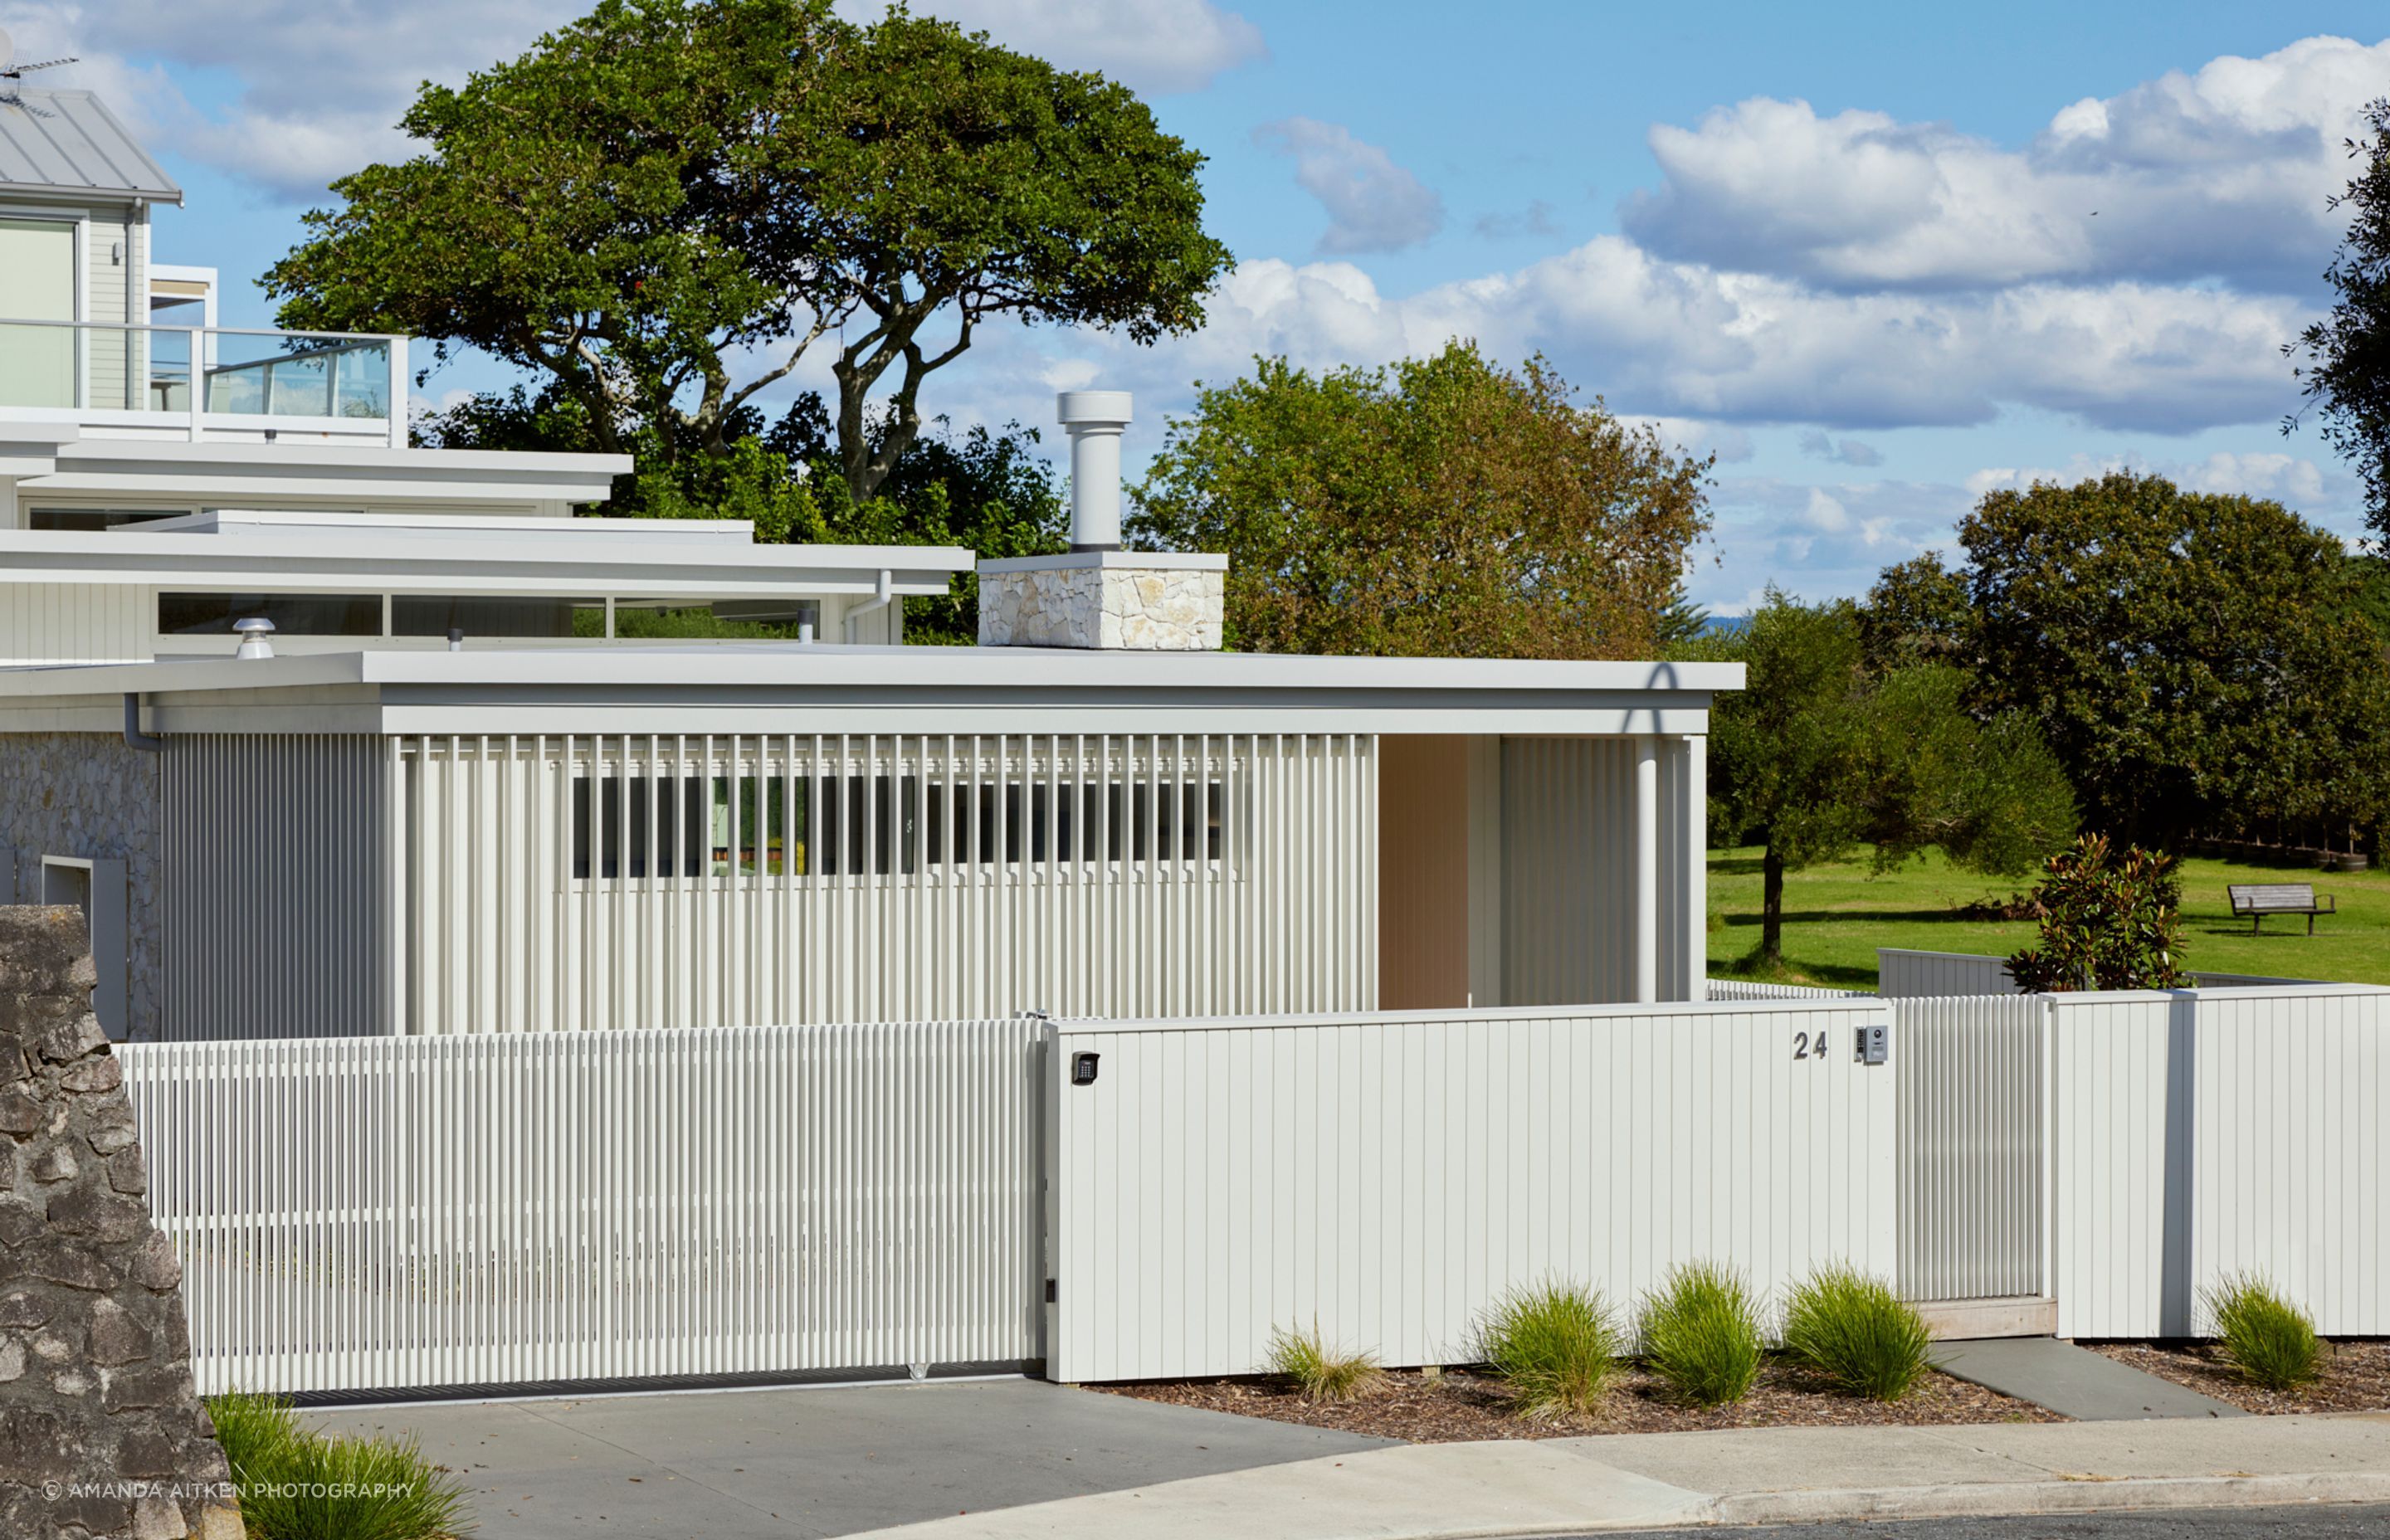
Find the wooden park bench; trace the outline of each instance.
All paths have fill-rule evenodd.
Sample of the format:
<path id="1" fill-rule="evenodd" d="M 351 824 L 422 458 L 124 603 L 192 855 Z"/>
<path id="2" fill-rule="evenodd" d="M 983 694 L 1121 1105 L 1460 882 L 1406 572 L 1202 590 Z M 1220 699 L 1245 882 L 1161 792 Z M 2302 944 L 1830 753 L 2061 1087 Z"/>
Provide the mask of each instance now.
<path id="1" fill-rule="evenodd" d="M 2251 918 L 2254 934 L 2257 933 L 2268 915 L 2303 915 L 2307 917 L 2307 934 L 2313 935 L 2316 916 L 2336 913 L 2335 901 L 2328 896 L 2319 899 L 2311 883 L 2284 883 L 2277 884 L 2228 884 L 2228 891 L 2234 918 Z"/>

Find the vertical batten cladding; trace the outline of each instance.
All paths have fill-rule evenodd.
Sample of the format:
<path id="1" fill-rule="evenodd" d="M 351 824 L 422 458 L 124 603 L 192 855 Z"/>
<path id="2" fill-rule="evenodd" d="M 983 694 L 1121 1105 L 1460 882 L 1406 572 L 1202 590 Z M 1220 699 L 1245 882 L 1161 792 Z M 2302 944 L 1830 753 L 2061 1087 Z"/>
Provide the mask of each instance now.
<path id="1" fill-rule="evenodd" d="M 2049 1000 L 2042 996 L 1990 995 L 1891 1002 L 1895 1029 L 1890 1053 L 1900 1081 L 1898 1181 L 1902 1221 L 1898 1284 L 1906 1298 L 1933 1301 L 2040 1295 L 2046 1288 L 2045 1239 L 2047 1161 L 2045 1129 L 2049 1102 Z"/>
<path id="2" fill-rule="evenodd" d="M 67 663 L 119 663 L 150 661 L 156 625 L 155 590 L 132 585 L 50 583 L 0 583 L 0 667 L 23 667 Z"/>
<path id="3" fill-rule="evenodd" d="M 433 736 L 397 739 L 394 848 L 404 852 L 398 1031 L 434 1033 L 962 1018 L 1038 1009 L 1078 1015 L 1368 1008 L 1376 995 L 1376 739 L 1366 735 L 774 734 Z"/>
<path id="4" fill-rule="evenodd" d="M 1678 1263 L 1708 1258 L 1738 1267 L 1767 1292 L 1830 1261 L 1890 1274 L 1897 1248 L 1893 1185 L 1864 1176 L 1892 1164 L 1897 1084 L 1889 1066 L 1859 1064 L 1850 1050 L 1858 1026 L 1888 1018 L 1882 1002 L 1799 1002 L 1451 1012 L 1355 1013 L 1217 1020 L 1053 1023 L 1047 1075 L 1051 1234 L 1058 1294 L 1047 1373 L 1063 1380 L 1250 1373 L 1263 1368 L 1273 1329 L 1309 1326 L 1396 1365 L 1470 1361 L 1482 1314 L 1509 1289 L 1561 1277 L 1630 1302 Z M 1071 1061 L 1082 1051 L 1100 1056 L 1094 1084 L 1072 1084 Z M 1795 1058 L 1824 1032 L 1828 1054 Z"/>
<path id="5" fill-rule="evenodd" d="M 1701 853 L 1692 848 L 1687 782 L 1697 758 L 1686 738 L 1658 738 L 1659 878 L 1655 915 L 1638 920 L 1637 898 L 1637 738 L 1508 738 L 1502 741 L 1503 1003 L 1513 1006 L 1627 1001 L 1636 994 L 1637 926 L 1646 922 L 1657 927 L 1660 995 L 1673 1001 L 1700 997 L 1705 937 L 1692 933 L 1691 909 Z"/>
<path id="6" fill-rule="evenodd" d="M 371 1035 L 390 1031 L 389 894 L 385 823 L 389 765 L 380 738 L 359 735 L 219 735 L 169 734 L 161 759 L 163 828 L 159 873 L 162 989 L 157 1035 L 173 1041 Z"/>

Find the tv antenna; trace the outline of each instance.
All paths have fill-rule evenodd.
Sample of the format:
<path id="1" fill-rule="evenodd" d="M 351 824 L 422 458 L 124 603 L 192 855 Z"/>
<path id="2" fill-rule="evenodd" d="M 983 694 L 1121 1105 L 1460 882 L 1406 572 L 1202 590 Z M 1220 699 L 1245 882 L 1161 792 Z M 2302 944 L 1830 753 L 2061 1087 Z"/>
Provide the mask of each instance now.
<path id="1" fill-rule="evenodd" d="M 76 58 L 71 56 L 27 63 L 15 62 L 15 45 L 5 30 L 0 30 L 0 105 L 19 108 L 37 117 L 48 118 L 56 115 L 23 100 L 19 88 L 24 73 L 77 62 Z"/>

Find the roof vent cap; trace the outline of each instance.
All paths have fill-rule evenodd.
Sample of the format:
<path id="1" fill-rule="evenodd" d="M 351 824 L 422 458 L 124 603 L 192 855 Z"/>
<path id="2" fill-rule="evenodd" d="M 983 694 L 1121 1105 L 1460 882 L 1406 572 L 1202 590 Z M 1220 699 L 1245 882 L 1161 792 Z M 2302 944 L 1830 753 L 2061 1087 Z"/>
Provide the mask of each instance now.
<path id="1" fill-rule="evenodd" d="M 241 638 L 235 656 L 242 660 L 273 659 L 276 655 L 270 639 L 276 629 L 274 622 L 262 616 L 241 618 L 234 623 L 233 630 Z"/>

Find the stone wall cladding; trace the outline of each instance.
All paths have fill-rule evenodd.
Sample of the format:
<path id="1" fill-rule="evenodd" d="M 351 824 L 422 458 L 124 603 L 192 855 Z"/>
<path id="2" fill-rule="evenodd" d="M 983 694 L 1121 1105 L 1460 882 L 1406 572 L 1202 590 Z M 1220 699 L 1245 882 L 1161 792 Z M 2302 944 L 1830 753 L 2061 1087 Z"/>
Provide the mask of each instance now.
<path id="1" fill-rule="evenodd" d="M 1222 646 L 1226 576 L 1219 571 L 1088 567 L 982 574 L 980 645 L 1139 650 L 1216 650 Z"/>
<path id="2" fill-rule="evenodd" d="M 81 911 L 68 906 L 0 907 L 0 1535 L 106 1540 L 239 1540 L 243 1534 L 225 1458 L 194 1388 L 179 1262 L 147 1210 L 145 1161 L 119 1066 L 88 1003 L 94 978 Z"/>
<path id="3" fill-rule="evenodd" d="M 127 1036 L 149 1040 L 157 1036 L 160 969 L 161 756 L 129 749 L 118 734 L 0 734 L 0 902 L 38 903 L 41 859 L 44 855 L 122 859 L 126 866 L 127 978 L 126 1008 Z"/>

